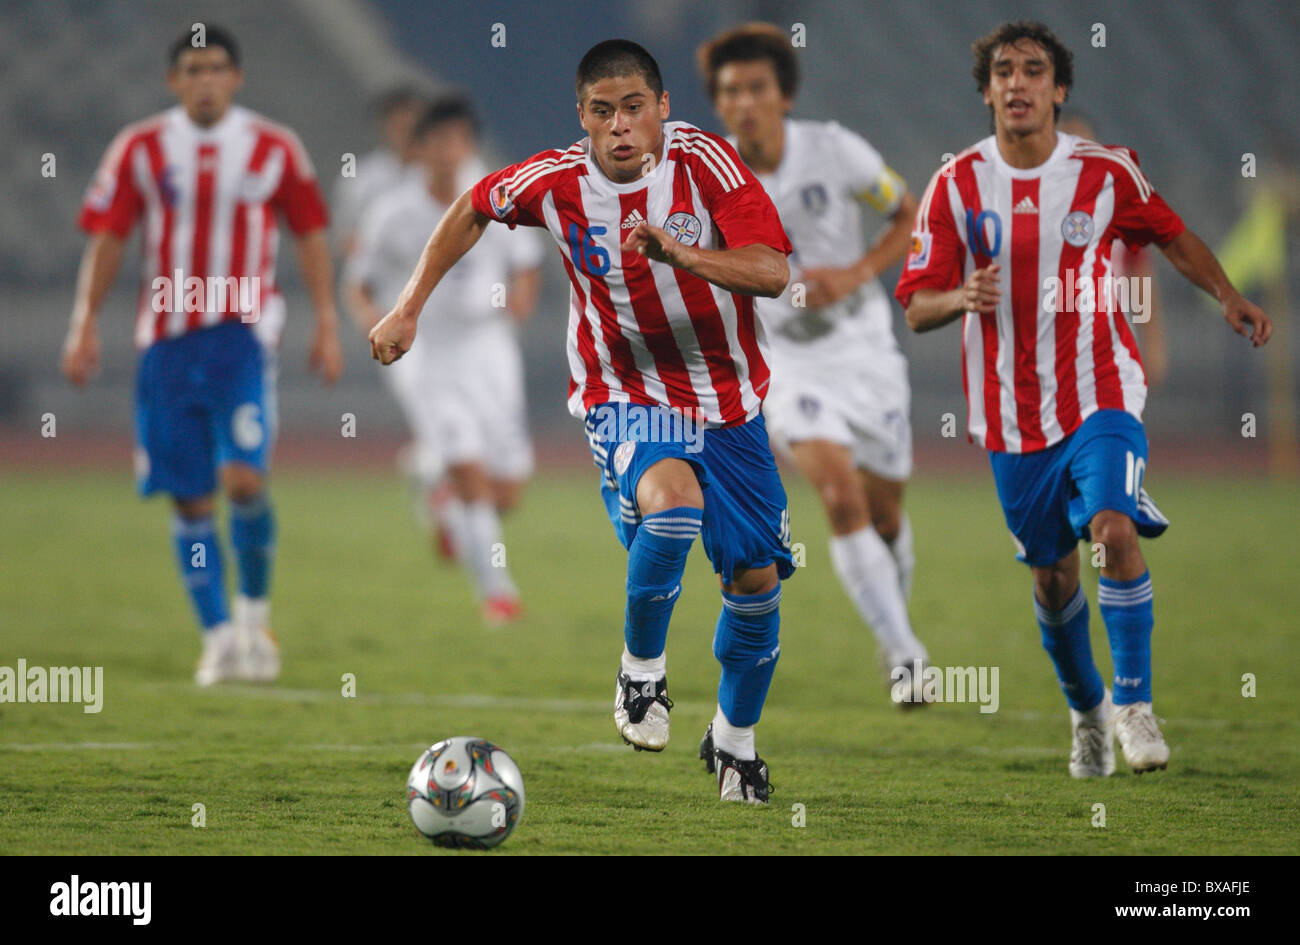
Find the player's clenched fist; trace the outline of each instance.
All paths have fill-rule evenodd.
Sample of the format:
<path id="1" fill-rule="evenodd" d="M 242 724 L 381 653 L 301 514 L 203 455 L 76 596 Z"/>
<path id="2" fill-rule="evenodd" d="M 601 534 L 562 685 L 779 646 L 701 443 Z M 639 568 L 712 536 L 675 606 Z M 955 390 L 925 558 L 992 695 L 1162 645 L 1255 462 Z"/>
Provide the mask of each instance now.
<path id="1" fill-rule="evenodd" d="M 962 303 L 965 311 L 982 312 L 990 312 L 995 310 L 1001 297 L 999 273 L 1001 267 L 995 263 L 984 268 L 973 271 L 962 286 Z"/>
<path id="2" fill-rule="evenodd" d="M 408 316 L 400 309 L 395 308 L 370 331 L 369 335 L 372 357 L 385 365 L 393 363 L 407 352 L 413 343 L 416 332 L 416 320 Z"/>
<path id="3" fill-rule="evenodd" d="M 646 223 L 641 223 L 631 230 L 621 247 L 625 251 L 634 251 L 653 260 L 671 265 L 677 268 L 686 268 L 689 260 L 690 247 L 680 242 L 664 230 Z"/>

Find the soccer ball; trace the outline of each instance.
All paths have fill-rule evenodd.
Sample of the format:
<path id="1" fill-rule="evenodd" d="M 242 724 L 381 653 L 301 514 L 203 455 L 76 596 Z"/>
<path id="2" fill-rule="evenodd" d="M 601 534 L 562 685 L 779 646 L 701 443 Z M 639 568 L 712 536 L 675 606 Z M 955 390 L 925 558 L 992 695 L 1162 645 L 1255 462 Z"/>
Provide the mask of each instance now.
<path id="1" fill-rule="evenodd" d="M 489 848 L 498 845 L 508 837 L 522 816 L 525 800 L 523 778 L 516 764 L 505 751 L 480 737 L 458 736 L 435 743 L 421 755 L 411 770 L 407 784 L 408 809 L 416 829 L 437 845 L 447 847 Z"/>

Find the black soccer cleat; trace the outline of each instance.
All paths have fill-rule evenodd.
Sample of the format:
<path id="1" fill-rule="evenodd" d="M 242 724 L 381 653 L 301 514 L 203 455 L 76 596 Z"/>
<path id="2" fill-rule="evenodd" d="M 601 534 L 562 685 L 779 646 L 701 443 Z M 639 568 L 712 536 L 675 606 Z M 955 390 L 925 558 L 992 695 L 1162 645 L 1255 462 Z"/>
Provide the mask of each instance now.
<path id="1" fill-rule="evenodd" d="M 708 774 L 716 774 L 716 767 L 714 753 L 714 746 L 712 730 L 714 728 L 711 721 L 701 741 L 699 749 L 699 756 L 700 760 L 704 761 Z"/>
<path id="2" fill-rule="evenodd" d="M 715 748 L 714 753 L 718 779 L 720 799 L 724 801 L 737 801 L 765 805 L 774 789 L 770 782 L 768 766 L 761 758 L 743 761 L 720 749 Z"/>

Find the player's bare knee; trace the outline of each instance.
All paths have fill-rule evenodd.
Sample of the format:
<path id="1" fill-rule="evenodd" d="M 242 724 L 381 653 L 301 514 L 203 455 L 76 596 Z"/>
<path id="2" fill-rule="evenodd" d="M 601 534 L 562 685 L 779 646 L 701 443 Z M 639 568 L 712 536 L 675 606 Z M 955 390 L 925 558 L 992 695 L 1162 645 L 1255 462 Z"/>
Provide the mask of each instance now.
<path id="1" fill-rule="evenodd" d="M 1106 510 L 1095 515 L 1090 524 L 1090 531 L 1094 542 L 1103 544 L 1109 558 L 1124 558 L 1138 551 L 1138 535 L 1135 524 L 1132 519 L 1120 512 Z"/>
<path id="2" fill-rule="evenodd" d="M 699 509 L 704 508 L 703 495 L 694 468 L 684 460 L 666 459 L 653 464 L 643 475 L 637 485 L 636 498 L 638 508 L 643 516 L 675 508 L 688 507 Z"/>
<path id="3" fill-rule="evenodd" d="M 852 483 L 843 483 L 832 480 L 820 484 L 819 493 L 833 532 L 838 535 L 850 534 L 864 528 L 870 521 L 866 500 L 861 491 Z"/>
<path id="4" fill-rule="evenodd" d="M 870 511 L 871 522 L 876 532 L 887 542 L 892 542 L 897 536 L 901 528 L 901 513 L 897 507 L 877 507 L 873 505 Z"/>
<path id="5" fill-rule="evenodd" d="M 769 593 L 779 585 L 779 575 L 775 564 L 771 564 L 761 568 L 737 569 L 730 584 L 724 584 L 723 589 L 730 594 L 749 596 Z"/>
<path id="6" fill-rule="evenodd" d="M 1060 610 L 1072 599 L 1077 589 L 1078 583 L 1077 563 L 1071 557 L 1049 566 L 1032 568 L 1037 599 L 1049 609 Z"/>
<path id="7" fill-rule="evenodd" d="M 211 495 L 189 499 L 174 498 L 174 506 L 179 516 L 183 519 L 191 521 L 207 517 L 213 513 L 213 500 Z"/>
<path id="8" fill-rule="evenodd" d="M 257 496 L 264 490 L 264 479 L 258 471 L 250 467 L 239 464 L 230 464 L 222 468 L 221 476 L 224 491 L 229 499 L 236 502 L 245 502 Z"/>

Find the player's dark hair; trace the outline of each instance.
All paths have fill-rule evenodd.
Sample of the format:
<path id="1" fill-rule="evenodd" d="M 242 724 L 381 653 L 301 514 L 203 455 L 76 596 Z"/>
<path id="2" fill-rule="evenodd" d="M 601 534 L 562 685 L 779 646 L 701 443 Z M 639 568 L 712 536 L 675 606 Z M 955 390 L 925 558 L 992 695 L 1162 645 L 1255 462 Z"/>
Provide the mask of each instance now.
<path id="1" fill-rule="evenodd" d="M 611 77 L 642 76 L 657 99 L 663 94 L 663 84 L 658 64 L 648 51 L 635 42 L 623 39 L 610 39 L 597 44 L 584 55 L 578 66 L 575 84 L 575 91 L 578 101 L 582 101 L 585 88 L 598 80 Z"/>
<path id="2" fill-rule="evenodd" d="M 1054 85 L 1066 87 L 1067 95 L 1073 84 L 1073 54 L 1042 22 L 1021 20 L 1003 23 L 991 32 L 975 41 L 971 46 L 974 59 L 972 74 L 981 93 L 987 89 L 990 83 L 993 56 L 999 48 L 1005 45 L 1014 45 L 1023 40 L 1029 40 L 1038 44 L 1047 52 L 1052 62 Z M 1054 120 L 1059 119 L 1062 106 L 1054 105 Z"/>
<path id="3" fill-rule="evenodd" d="M 772 64 L 782 94 L 789 99 L 795 96 L 800 79 L 797 59 L 787 33 L 773 24 L 756 22 L 746 24 L 718 35 L 701 45 L 697 51 L 697 65 L 707 84 L 711 100 L 717 96 L 717 75 L 723 66 L 733 62 L 748 62 L 767 61 Z"/>
<path id="4" fill-rule="evenodd" d="M 192 29 L 188 29 L 175 39 L 169 48 L 168 57 L 169 68 L 175 68 L 181 55 L 188 49 L 209 48 L 217 47 L 225 49 L 232 64 L 237 67 L 240 65 L 240 54 L 238 45 L 231 33 L 223 28 L 210 24 L 203 24 L 203 43 L 196 46 L 195 41 L 198 35 Z"/>
<path id="5" fill-rule="evenodd" d="M 419 138 L 446 123 L 460 121 L 467 123 L 472 133 L 477 135 L 479 127 L 476 112 L 468 99 L 460 95 L 453 95 L 437 97 L 424 109 L 414 126 L 412 134 L 413 138 Z"/>
<path id="6" fill-rule="evenodd" d="M 381 119 L 389 117 L 393 113 L 402 109 L 419 107 L 425 100 L 423 95 L 413 86 L 407 85 L 398 85 L 386 89 L 374 98 L 372 109 Z"/>

